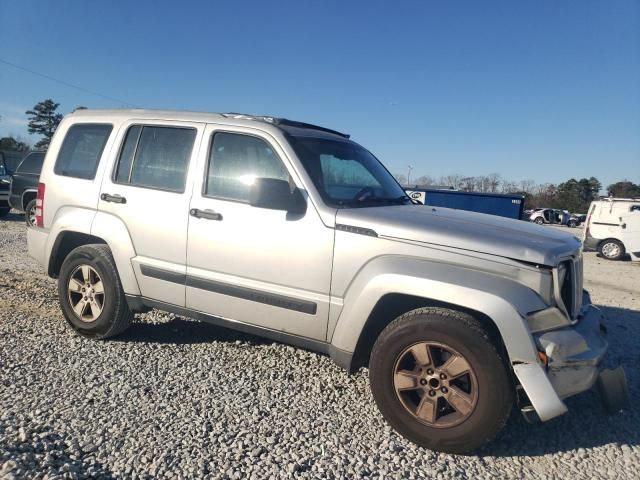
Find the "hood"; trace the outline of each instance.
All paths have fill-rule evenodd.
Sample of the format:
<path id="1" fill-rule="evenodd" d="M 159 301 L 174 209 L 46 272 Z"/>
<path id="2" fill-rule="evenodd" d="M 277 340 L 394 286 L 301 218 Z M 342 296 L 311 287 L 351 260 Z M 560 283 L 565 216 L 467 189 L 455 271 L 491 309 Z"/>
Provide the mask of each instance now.
<path id="1" fill-rule="evenodd" d="M 560 257 L 576 253 L 581 246 L 580 241 L 571 234 L 524 221 L 468 211 L 420 205 L 402 205 L 365 208 L 339 209 L 335 223 L 374 230 L 378 236 L 392 239 L 407 240 L 483 253 L 528 262 L 555 267 Z"/>

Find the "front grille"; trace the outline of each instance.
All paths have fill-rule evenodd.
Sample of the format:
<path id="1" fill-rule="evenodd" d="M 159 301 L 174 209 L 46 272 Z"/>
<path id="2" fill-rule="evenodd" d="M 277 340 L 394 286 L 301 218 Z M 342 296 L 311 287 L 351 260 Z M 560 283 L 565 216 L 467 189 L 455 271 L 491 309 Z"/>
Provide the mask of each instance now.
<path id="1" fill-rule="evenodd" d="M 561 302 L 568 316 L 572 319 L 576 319 L 580 313 L 583 289 L 583 263 L 582 256 L 579 255 L 575 258 L 561 262 L 566 268 L 566 274 L 562 283 L 556 291 L 557 301 Z"/>

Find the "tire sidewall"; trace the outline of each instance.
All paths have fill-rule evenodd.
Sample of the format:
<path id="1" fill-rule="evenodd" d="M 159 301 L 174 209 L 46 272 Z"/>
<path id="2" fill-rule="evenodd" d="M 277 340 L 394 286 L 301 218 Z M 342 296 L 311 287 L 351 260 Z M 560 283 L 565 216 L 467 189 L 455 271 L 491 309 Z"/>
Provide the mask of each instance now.
<path id="1" fill-rule="evenodd" d="M 512 407 L 512 393 L 509 376 L 504 366 L 487 340 L 472 329 L 452 318 L 446 318 L 430 315 L 421 315 L 415 321 L 404 324 L 385 337 L 383 349 L 384 353 L 373 358 L 370 367 L 371 386 L 377 403 L 383 415 L 394 428 L 411 440 L 427 448 L 455 452 L 465 452 L 484 443 L 485 436 L 495 434 L 496 426 L 504 415 L 502 409 Z M 393 383 L 393 376 L 396 359 L 408 346 L 422 341 L 433 341 L 449 346 L 463 355 L 473 368 L 477 380 L 478 398 L 476 406 L 470 417 L 460 424 L 449 428 L 440 428 L 430 427 L 419 422 L 405 409 L 397 397 Z M 509 406 L 503 405 L 506 398 Z"/>
<path id="2" fill-rule="evenodd" d="M 30 201 L 26 204 L 25 211 L 25 221 L 27 225 L 27 226 L 31 227 L 36 225 L 30 221 L 29 213 L 31 208 L 36 205 L 36 200 L 34 199 Z"/>
<path id="3" fill-rule="evenodd" d="M 58 292 L 60 304 L 65 318 L 72 328 L 83 336 L 94 338 L 99 338 L 103 336 L 111 329 L 116 313 L 116 302 L 119 286 L 118 280 L 114 276 L 109 264 L 94 250 L 89 247 L 79 247 L 71 252 L 63 262 L 58 280 Z M 102 311 L 96 320 L 89 322 L 83 322 L 77 317 L 70 304 L 68 297 L 68 282 L 73 271 L 80 265 L 88 265 L 96 270 L 102 281 L 105 293 Z"/>

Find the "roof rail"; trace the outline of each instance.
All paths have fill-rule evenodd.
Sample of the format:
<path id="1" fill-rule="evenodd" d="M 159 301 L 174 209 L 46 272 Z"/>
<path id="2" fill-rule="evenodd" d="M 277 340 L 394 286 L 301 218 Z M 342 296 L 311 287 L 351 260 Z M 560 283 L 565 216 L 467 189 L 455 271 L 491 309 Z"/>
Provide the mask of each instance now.
<path id="1" fill-rule="evenodd" d="M 621 197 L 606 197 L 602 196 L 604 197 L 600 197 L 600 200 L 605 201 L 618 201 L 635 202 L 640 201 L 640 197 L 625 197 L 627 198 Z"/>
<path id="2" fill-rule="evenodd" d="M 222 114 L 224 117 L 262 121 L 278 126 L 287 126 L 301 128 L 311 129 L 325 132 L 340 136 L 344 138 L 350 138 L 350 135 L 338 131 L 312 124 L 308 123 L 291 120 L 284 118 L 280 118 L 268 116 L 263 116 L 231 112 Z"/>

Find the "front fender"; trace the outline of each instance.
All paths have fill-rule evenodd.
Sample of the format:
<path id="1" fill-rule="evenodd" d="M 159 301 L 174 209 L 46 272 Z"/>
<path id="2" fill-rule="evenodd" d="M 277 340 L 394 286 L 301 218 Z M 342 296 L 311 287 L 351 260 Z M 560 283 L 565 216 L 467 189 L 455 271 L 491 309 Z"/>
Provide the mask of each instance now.
<path id="1" fill-rule="evenodd" d="M 330 341 L 334 348 L 347 352 L 354 352 L 360 335 L 374 307 L 383 296 L 391 293 L 411 295 L 454 305 L 481 312 L 492 319 L 501 335 L 511 362 L 538 362 L 537 352 L 534 341 L 523 318 L 526 313 L 548 307 L 531 289 L 512 280 L 490 272 L 459 265 L 409 257 L 383 256 L 373 260 L 363 267 L 347 290 L 343 300 L 344 306 L 336 322 Z"/>

